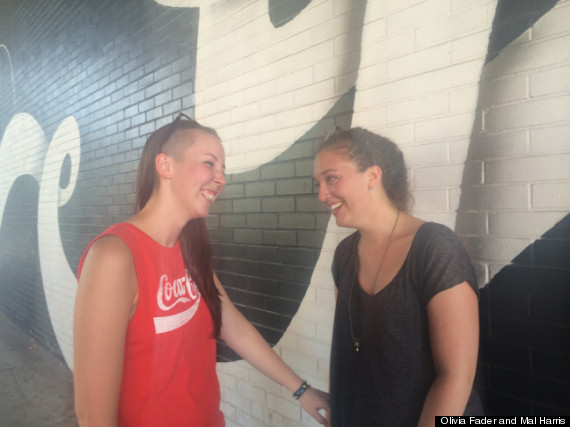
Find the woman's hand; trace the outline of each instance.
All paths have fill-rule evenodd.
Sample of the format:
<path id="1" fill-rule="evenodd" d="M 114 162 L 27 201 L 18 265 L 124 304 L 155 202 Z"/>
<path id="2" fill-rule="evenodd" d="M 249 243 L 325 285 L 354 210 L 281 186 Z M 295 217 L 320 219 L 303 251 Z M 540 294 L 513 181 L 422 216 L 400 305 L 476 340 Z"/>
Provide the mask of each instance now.
<path id="1" fill-rule="evenodd" d="M 303 394 L 299 399 L 299 402 L 304 409 L 318 422 L 322 425 L 329 426 L 330 412 L 329 399 L 329 395 L 321 390 L 310 387 Z M 326 411 L 326 418 L 319 412 L 323 410 Z"/>
<path id="2" fill-rule="evenodd" d="M 214 274 L 214 281 L 221 295 L 222 305 L 222 327 L 220 335 L 227 345 L 246 361 L 277 383 L 282 385 L 291 392 L 295 391 L 303 381 L 278 355 L 268 344 L 260 334 L 232 303 L 220 282 L 216 274 Z M 301 406 L 314 418 L 323 425 L 329 426 L 329 422 L 319 413 L 320 409 L 329 412 L 328 394 L 316 389 L 308 388 L 299 399 Z"/>

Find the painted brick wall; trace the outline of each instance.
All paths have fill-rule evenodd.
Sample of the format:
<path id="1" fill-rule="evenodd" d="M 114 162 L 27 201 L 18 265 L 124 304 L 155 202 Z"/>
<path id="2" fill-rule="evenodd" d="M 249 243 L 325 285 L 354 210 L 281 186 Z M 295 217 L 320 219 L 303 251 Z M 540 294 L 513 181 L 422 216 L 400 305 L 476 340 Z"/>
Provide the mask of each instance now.
<path id="1" fill-rule="evenodd" d="M 0 2 L 0 310 L 68 363 L 71 369 L 72 340 L 71 327 L 77 261 L 90 240 L 109 225 L 132 215 L 136 164 L 146 137 L 182 110 L 220 131 L 226 151 L 228 185 L 223 197 L 214 204 L 208 222 L 214 247 L 216 269 L 234 302 L 289 364 L 318 388 L 327 389 L 334 294 L 330 264 L 336 244 L 352 230 L 339 229 L 316 199 L 311 176 L 315 146 L 333 126 L 361 125 L 391 137 L 405 153 L 417 216 L 446 224 L 459 234 L 475 263 L 481 288 L 481 345 L 480 382 L 490 413 L 532 415 L 568 413 L 570 340 L 570 196 L 570 79 L 569 74 L 570 0 L 386 0 L 217 1 L 186 0 L 79 2 L 68 0 Z M 290 426 L 315 424 L 283 390 L 220 344 L 218 369 L 222 391 L 222 406 L 228 426 Z"/>
<path id="2" fill-rule="evenodd" d="M 560 2 L 550 11 L 556 2 L 550 1 L 532 9 L 528 3 L 512 14 L 498 8 L 494 19 L 489 51 L 481 78 L 476 121 L 467 158 L 456 229 L 461 234 L 487 285 L 482 293 L 481 373 L 488 389 L 489 413 L 529 413 L 540 415 L 569 412 L 568 395 L 570 388 L 568 380 L 570 308 L 570 258 L 568 205 L 564 188 L 568 186 L 568 136 L 552 130 L 568 129 L 570 97 L 568 78 L 557 79 L 568 66 L 563 50 L 567 49 L 570 33 L 566 18 L 570 10 L 568 2 Z M 475 176 L 476 169 L 478 179 L 466 180 L 465 175 Z M 474 227 L 475 216 L 481 223 Z"/>
<path id="3" fill-rule="evenodd" d="M 22 174 L 16 182 L 28 183 L 23 190 L 4 188 L 7 208 L 13 207 L 11 197 L 27 200 L 26 209 L 13 211 L 14 219 L 4 216 L 2 232 L 10 234 L 2 240 L 2 261 L 5 271 L 14 273 L 15 278 L 3 282 L 2 290 L 13 292 L 14 298 L 0 298 L 1 308 L 49 347 L 62 352 L 67 362 L 71 360 L 72 335 L 69 325 L 73 310 L 74 276 L 79 258 L 89 241 L 109 225 L 125 218 L 133 212 L 134 188 L 138 158 L 147 136 L 155 129 L 171 120 L 173 114 L 182 109 L 192 111 L 197 27 L 187 24 L 198 20 L 197 10 L 168 10 L 152 2 L 109 2 L 105 3 L 49 1 L 8 3 L 2 5 L 0 37 L 4 46 L 2 66 L 6 77 L 2 86 L 2 98 L 13 102 L 2 102 L 1 126 L 4 131 L 19 113 L 27 113 L 22 129 L 38 125 L 43 143 L 35 143 L 35 136 L 23 136 L 20 130 L 12 139 L 4 135 L 1 160 L 11 169 L 3 169 L 3 184 Z M 61 208 L 47 209 L 46 216 L 35 219 L 35 228 L 20 225 L 22 217 L 35 217 L 42 208 L 40 187 L 49 181 L 46 150 L 41 145 L 56 146 L 56 131 L 68 115 L 74 119 L 79 129 L 81 150 L 80 158 L 72 158 L 72 163 L 80 169 L 73 198 Z M 64 258 L 52 259 L 40 274 L 38 261 L 48 260 L 56 242 L 38 242 L 42 230 L 53 231 L 65 249 Z M 62 173 L 60 187 L 65 188 L 70 166 L 69 159 L 53 173 Z M 28 178 L 24 165 L 33 160 L 40 164 L 33 172 L 36 181 Z M 34 322 L 35 313 L 49 314 L 53 328 L 46 321 Z M 46 283 L 57 283 L 61 281 L 67 286 L 50 292 Z M 31 294 L 25 304 L 17 305 L 25 288 Z M 37 150 L 21 148 L 22 139 L 38 146 Z M 22 257 L 13 248 L 27 248 L 29 260 Z M 9 161 L 13 155 L 19 155 L 20 163 Z M 66 266 L 66 271 L 58 272 L 61 263 Z M 21 242 L 21 232 L 30 240 Z"/>

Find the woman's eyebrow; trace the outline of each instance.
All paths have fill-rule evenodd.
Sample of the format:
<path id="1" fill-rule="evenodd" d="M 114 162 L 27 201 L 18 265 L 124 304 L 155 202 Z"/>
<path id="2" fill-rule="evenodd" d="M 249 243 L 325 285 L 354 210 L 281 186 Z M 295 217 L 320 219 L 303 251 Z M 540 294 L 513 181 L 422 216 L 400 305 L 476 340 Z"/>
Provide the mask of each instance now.
<path id="1" fill-rule="evenodd" d="M 333 168 L 330 168 L 320 172 L 319 175 L 322 176 L 327 174 L 331 172 L 335 172 L 337 170 Z"/>

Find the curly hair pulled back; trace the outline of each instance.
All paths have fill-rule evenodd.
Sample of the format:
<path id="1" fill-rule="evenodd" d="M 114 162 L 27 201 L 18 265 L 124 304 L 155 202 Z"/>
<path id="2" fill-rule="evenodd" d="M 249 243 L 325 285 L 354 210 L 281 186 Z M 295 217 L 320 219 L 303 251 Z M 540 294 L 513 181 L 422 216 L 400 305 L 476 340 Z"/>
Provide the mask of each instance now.
<path id="1" fill-rule="evenodd" d="M 382 171 L 382 186 L 389 199 L 400 211 L 407 212 L 411 202 L 406 168 L 402 152 L 393 141 L 387 138 L 360 127 L 345 129 L 336 127 L 317 148 L 317 154 L 324 150 L 332 150 L 340 153 L 356 164 L 358 170 L 362 172 L 372 166 L 377 165 Z"/>

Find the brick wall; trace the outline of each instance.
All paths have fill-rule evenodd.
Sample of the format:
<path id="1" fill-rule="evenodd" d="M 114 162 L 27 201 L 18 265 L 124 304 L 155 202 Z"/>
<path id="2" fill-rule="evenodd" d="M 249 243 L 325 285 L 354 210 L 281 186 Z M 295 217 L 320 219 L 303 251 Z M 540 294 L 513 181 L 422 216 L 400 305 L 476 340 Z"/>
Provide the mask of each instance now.
<path id="1" fill-rule="evenodd" d="M 14 298 L 0 298 L 2 309 L 12 317 L 26 319 L 50 317 L 51 322 L 21 322 L 25 329 L 56 351 L 61 351 L 67 362 L 71 363 L 72 339 L 70 325 L 73 309 L 74 276 L 79 258 L 89 241 L 109 225 L 125 218 L 133 212 L 136 167 L 141 149 L 147 137 L 153 130 L 171 120 L 173 113 L 182 109 L 193 111 L 192 89 L 195 79 L 196 25 L 198 14 L 196 9 L 180 11 L 166 9 L 152 1 L 138 2 L 127 1 L 102 3 L 61 1 L 25 2 L 2 4 L 0 39 L 5 47 L 1 68 L 13 72 L 13 81 L 5 80 L 2 86 L 2 99 L 14 98 L 14 103 L 1 103 L 0 121 L 3 132 L 18 116 L 23 128 L 13 136 L 4 134 L 1 159 L 8 167 L 2 169 L 2 180 L 15 179 L 27 187 L 16 194 L 16 188 L 6 188 L 6 214 L 13 211 L 13 217 L 4 216 L 2 232 L 17 236 L 28 235 L 30 240 L 7 237 L 1 241 L 3 271 L 12 278 L 2 282 L 2 290 L 13 294 Z M 59 186 L 65 188 L 65 175 L 69 173 L 70 164 L 65 162 L 59 167 L 47 164 L 47 148 L 56 146 L 56 133 L 66 117 L 72 117 L 80 131 L 80 158 L 69 157 L 80 172 L 74 181 L 75 191 L 67 204 L 59 194 L 47 209 L 47 215 L 34 221 L 38 230 L 20 225 L 22 217 L 35 217 L 46 206 L 39 203 L 41 196 L 57 190 L 58 182 L 49 188 L 45 188 L 50 179 L 47 170 L 62 174 Z M 21 198 L 26 196 L 26 208 L 19 211 L 10 210 L 12 197 Z M 38 242 L 43 230 L 44 235 L 54 231 L 55 242 Z M 23 134 L 23 129 L 39 127 L 40 136 Z M 52 259 L 58 243 L 65 249 L 59 258 Z M 38 272 L 41 261 L 51 258 L 50 267 Z M 25 149 L 21 144 L 25 140 L 38 149 Z M 26 162 L 35 161 L 39 166 L 27 170 Z M 26 251 L 30 260 L 20 256 L 15 248 Z M 30 115 L 23 118 L 16 115 L 21 111 Z M 52 292 L 47 283 L 60 287 Z M 12 162 L 16 154 L 21 162 Z M 27 178 L 30 171 L 36 180 Z M 30 296 L 20 296 L 25 290 Z M 62 312 L 60 301 L 65 301 Z"/>
<path id="2" fill-rule="evenodd" d="M 570 390 L 568 371 L 570 292 L 568 206 L 564 189 L 568 184 L 568 153 L 569 139 L 564 133 L 552 132 L 568 126 L 570 100 L 568 78 L 555 78 L 568 72 L 568 65 L 562 53 L 568 44 L 569 30 L 566 18 L 570 10 L 568 3 L 549 1 L 534 5 L 528 2 L 509 9 L 513 2 L 501 2 L 497 8 L 490 37 L 488 56 L 482 74 L 475 126 L 467 158 L 456 231 L 461 234 L 487 285 L 482 293 L 482 381 L 486 382 L 489 413 L 527 413 L 542 415 L 570 412 L 567 396 Z M 466 174 L 478 178 L 465 180 Z"/>
<path id="3" fill-rule="evenodd" d="M 568 263 L 570 228 L 570 216 L 567 215 L 539 239 L 521 252 L 514 260 L 495 275 L 481 293 L 481 361 L 480 368 L 482 388 L 486 393 L 488 412 L 492 414 L 522 414 L 545 415 L 568 414 L 570 410 L 568 399 L 569 393 L 570 341 L 568 332 L 570 321 L 570 294 L 569 290 L 570 278 Z"/>
<path id="4" fill-rule="evenodd" d="M 214 2 L 190 0 L 75 2 L 70 0 L 24 1 L 1 3 L 0 9 L 0 310 L 71 365 L 72 344 L 71 325 L 77 261 L 90 240 L 108 226 L 132 215 L 136 164 L 146 137 L 181 109 L 219 131 L 226 149 L 228 185 L 223 197 L 215 203 L 208 218 L 217 271 L 235 303 L 293 368 L 319 388 L 327 389 L 334 292 L 329 268 L 335 246 L 351 230 L 339 229 L 316 199 L 311 177 L 314 147 L 333 126 L 361 125 L 391 137 L 405 153 L 417 216 L 446 224 L 458 233 L 475 262 L 482 293 L 481 383 L 490 412 L 520 414 L 568 413 L 569 303 L 569 257 L 570 157 L 569 0 L 491 0 L 318 0 L 293 2 L 240 0 Z M 222 391 L 222 407 L 229 425 L 316 425 L 288 394 L 220 344 L 218 369 Z"/>

